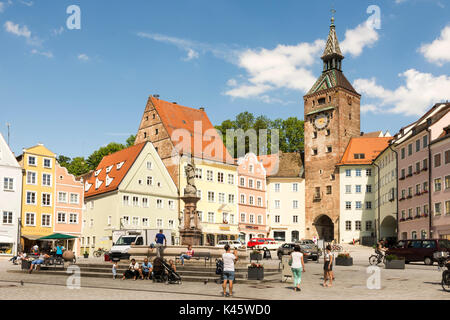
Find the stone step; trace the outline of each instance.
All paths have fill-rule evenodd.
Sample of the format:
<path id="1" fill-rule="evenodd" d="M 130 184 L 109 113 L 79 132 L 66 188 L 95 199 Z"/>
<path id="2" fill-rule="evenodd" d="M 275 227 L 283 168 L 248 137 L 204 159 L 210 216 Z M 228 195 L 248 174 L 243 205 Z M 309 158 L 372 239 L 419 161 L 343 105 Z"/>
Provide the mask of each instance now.
<path id="1" fill-rule="evenodd" d="M 202 277 L 187 275 L 182 276 L 182 281 L 189 282 L 202 282 L 206 281 L 214 283 L 215 282 L 219 283 L 220 280 L 219 276 L 212 276 Z M 81 277 L 88 277 L 99 278 L 112 279 L 112 273 L 109 274 L 101 272 L 81 272 Z M 65 271 L 59 271 L 41 270 L 33 272 L 36 274 L 54 276 L 69 276 Z M 269 280 L 250 280 L 239 278 L 237 278 L 235 282 L 237 284 L 256 284 L 266 282 Z M 9 270 L 6 272 L 13 273 L 25 273 L 25 271 L 19 270 Z M 118 275 L 116 279 L 117 281 L 121 281 L 121 277 Z M 139 279 L 138 281 L 144 281 Z"/>
<path id="2" fill-rule="evenodd" d="M 186 266 L 176 265 L 177 271 L 186 271 L 209 272 L 215 272 L 216 268 L 215 267 L 206 267 L 198 266 L 184 265 Z M 89 269 L 89 268 L 93 269 L 104 270 L 111 273 L 112 265 L 110 264 L 75 264 L 82 269 Z M 236 272 L 247 272 L 247 267 L 239 267 L 239 266 L 235 268 Z M 124 271 L 128 269 L 128 265 L 118 265 L 118 271 Z M 278 268 L 265 268 L 264 272 L 279 272 Z"/>

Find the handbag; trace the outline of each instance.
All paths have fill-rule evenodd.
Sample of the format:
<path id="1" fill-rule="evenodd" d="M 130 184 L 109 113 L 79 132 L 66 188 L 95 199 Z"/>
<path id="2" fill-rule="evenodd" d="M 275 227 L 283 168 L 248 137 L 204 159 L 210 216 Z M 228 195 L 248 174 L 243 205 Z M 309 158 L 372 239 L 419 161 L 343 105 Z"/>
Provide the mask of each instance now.
<path id="1" fill-rule="evenodd" d="M 291 257 L 288 263 L 290 267 L 291 266 L 292 266 L 293 259 L 291 258 L 293 257 Z"/>

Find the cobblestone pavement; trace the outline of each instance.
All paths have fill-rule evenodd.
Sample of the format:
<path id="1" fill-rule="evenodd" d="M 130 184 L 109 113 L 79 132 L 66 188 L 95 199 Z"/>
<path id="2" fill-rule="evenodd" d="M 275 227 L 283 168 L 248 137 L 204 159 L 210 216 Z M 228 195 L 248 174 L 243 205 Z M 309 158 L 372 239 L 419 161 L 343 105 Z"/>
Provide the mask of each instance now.
<path id="1" fill-rule="evenodd" d="M 437 271 L 437 266 L 426 266 L 421 263 L 407 265 L 405 270 L 388 270 L 381 268 L 381 290 L 369 290 L 366 285 L 367 280 L 370 275 L 366 271 L 368 258 L 373 249 L 353 246 L 345 249 L 354 257 L 354 265 L 350 267 L 335 266 L 334 271 L 336 279 L 332 287 L 327 288 L 321 287 L 323 263 L 308 262 L 305 267 L 306 271 L 302 276 L 302 292 L 293 292 L 290 280 L 286 283 L 280 283 L 281 276 L 271 277 L 272 281 L 258 284 L 236 284 L 234 298 L 239 299 L 279 299 L 284 300 L 297 299 L 301 300 L 350 299 L 384 300 L 399 299 L 405 300 L 416 299 L 450 300 L 450 294 L 442 290 L 440 283 L 441 273 Z M 26 273 L 8 273 L 7 271 L 19 267 L 13 265 L 5 259 L 0 259 L 0 299 L 122 299 L 166 299 L 181 300 L 185 299 L 204 300 L 223 299 L 220 295 L 221 287 L 215 283 L 184 282 L 180 285 L 169 285 L 147 281 L 118 280 L 91 278 L 81 278 L 81 289 L 68 289 L 66 285 L 67 277 L 42 275 L 37 272 L 30 275 Z M 263 263 L 268 266 L 278 266 L 278 260 Z"/>

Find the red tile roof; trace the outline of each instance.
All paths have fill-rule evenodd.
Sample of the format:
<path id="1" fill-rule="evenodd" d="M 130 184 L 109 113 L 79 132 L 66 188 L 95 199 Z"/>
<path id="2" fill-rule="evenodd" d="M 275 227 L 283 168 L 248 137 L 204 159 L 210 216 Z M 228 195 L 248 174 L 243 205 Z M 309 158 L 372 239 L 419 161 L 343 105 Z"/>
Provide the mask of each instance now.
<path id="1" fill-rule="evenodd" d="M 349 143 L 345 151 L 341 160 L 337 165 L 367 164 L 371 164 L 374 159 L 389 145 L 389 141 L 393 139 L 392 137 L 364 137 L 360 137 L 352 138 Z M 355 159 L 354 154 L 364 154 L 364 159 Z"/>
<path id="2" fill-rule="evenodd" d="M 216 130 L 209 119 L 205 111 L 188 107 L 158 99 L 154 97 L 150 97 L 151 101 L 158 113 L 162 122 L 168 133 L 174 145 L 179 151 L 190 152 L 194 157 L 223 162 L 234 163 L 234 159 L 231 157 Z M 174 131 L 178 129 L 184 129 L 189 133 L 190 139 L 186 141 L 173 135 Z M 195 148 L 194 146 L 196 140 L 200 141 L 202 146 Z M 198 129 L 193 125 L 197 122 Z M 214 142 L 216 148 L 214 148 Z M 216 152 L 215 150 L 221 150 Z"/>
<path id="3" fill-rule="evenodd" d="M 141 143 L 111 154 L 104 157 L 99 164 L 94 172 L 88 177 L 86 177 L 85 186 L 85 198 L 116 190 L 123 179 L 135 161 L 146 144 L 146 142 Z"/>

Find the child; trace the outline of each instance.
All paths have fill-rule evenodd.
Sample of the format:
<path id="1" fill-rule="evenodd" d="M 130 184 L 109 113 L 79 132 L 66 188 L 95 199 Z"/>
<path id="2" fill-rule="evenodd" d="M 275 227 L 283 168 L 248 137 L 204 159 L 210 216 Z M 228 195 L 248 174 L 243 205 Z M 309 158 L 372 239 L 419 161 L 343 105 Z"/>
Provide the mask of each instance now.
<path id="1" fill-rule="evenodd" d="M 113 276 L 113 280 L 115 280 L 117 275 L 117 271 L 118 263 L 116 260 L 115 262 L 113 262 L 112 270 Z"/>
<path id="2" fill-rule="evenodd" d="M 174 272 L 176 272 L 176 267 L 174 262 L 171 258 L 168 263 L 170 267 L 171 267 Z"/>

